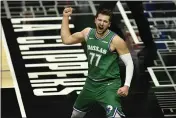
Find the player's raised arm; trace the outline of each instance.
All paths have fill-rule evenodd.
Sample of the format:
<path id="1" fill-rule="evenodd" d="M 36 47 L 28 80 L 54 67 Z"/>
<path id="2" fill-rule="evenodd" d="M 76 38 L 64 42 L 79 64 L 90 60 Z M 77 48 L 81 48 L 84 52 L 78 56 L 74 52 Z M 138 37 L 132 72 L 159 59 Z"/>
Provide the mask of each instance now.
<path id="1" fill-rule="evenodd" d="M 65 8 L 63 12 L 63 16 L 61 28 L 61 36 L 62 42 L 65 44 L 69 44 L 67 45 L 72 44 L 73 44 L 82 42 L 85 38 L 85 34 L 87 33 L 89 29 L 87 28 L 86 28 L 83 30 L 79 32 L 77 32 L 73 34 L 71 34 L 69 27 L 69 17 L 72 13 L 73 9 L 70 7 L 66 8 Z"/>

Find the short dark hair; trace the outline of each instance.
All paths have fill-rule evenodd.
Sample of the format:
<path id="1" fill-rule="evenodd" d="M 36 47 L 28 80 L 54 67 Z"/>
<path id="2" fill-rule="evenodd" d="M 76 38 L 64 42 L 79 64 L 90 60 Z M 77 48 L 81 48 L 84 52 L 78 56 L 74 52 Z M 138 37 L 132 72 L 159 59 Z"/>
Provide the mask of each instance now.
<path id="1" fill-rule="evenodd" d="M 110 17 L 109 19 L 110 23 L 113 15 L 113 14 L 112 10 L 107 9 L 103 8 L 105 9 L 101 9 L 97 12 L 95 17 L 97 18 L 99 14 L 101 14 L 106 15 Z"/>

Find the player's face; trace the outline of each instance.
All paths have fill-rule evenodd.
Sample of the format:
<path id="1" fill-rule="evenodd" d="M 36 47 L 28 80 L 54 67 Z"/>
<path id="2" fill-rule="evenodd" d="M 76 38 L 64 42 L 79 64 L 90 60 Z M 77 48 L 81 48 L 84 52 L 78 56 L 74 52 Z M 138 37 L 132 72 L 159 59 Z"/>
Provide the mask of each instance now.
<path id="1" fill-rule="evenodd" d="M 103 35 L 110 26 L 110 22 L 109 19 L 110 17 L 106 15 L 100 14 L 96 17 L 98 18 L 95 18 L 96 30 L 97 33 L 101 35 L 102 33 Z"/>

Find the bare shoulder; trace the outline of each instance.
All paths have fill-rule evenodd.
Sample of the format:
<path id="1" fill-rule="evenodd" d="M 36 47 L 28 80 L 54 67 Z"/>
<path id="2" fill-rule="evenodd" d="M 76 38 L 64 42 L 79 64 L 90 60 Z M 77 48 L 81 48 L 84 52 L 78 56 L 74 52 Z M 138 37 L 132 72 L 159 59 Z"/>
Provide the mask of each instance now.
<path id="1" fill-rule="evenodd" d="M 92 28 L 88 27 L 84 29 L 81 31 L 85 34 L 88 34 L 91 29 Z"/>
<path id="2" fill-rule="evenodd" d="M 88 33 L 89 33 L 91 29 L 92 28 L 88 27 L 86 28 L 81 31 L 84 36 L 85 39 L 87 39 Z"/>
<path id="3" fill-rule="evenodd" d="M 120 55 L 123 54 L 129 53 L 129 50 L 128 49 L 125 41 L 117 35 L 113 38 L 112 43 L 113 46 Z"/>
<path id="4" fill-rule="evenodd" d="M 117 35 L 113 38 L 112 43 L 115 47 L 118 46 L 118 47 L 121 46 L 126 45 L 125 41 L 120 37 Z"/>

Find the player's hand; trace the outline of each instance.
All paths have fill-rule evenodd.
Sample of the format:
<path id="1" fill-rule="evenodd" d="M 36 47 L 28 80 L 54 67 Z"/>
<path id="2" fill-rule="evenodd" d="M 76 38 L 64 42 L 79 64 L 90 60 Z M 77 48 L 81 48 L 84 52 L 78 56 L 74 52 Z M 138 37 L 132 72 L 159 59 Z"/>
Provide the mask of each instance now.
<path id="1" fill-rule="evenodd" d="M 68 7 L 66 7 L 63 11 L 63 16 L 69 17 L 72 13 L 73 9 L 74 8 Z"/>
<path id="2" fill-rule="evenodd" d="M 125 86 L 122 87 L 118 89 L 117 94 L 118 94 L 123 97 L 126 97 L 128 95 L 129 87 L 125 85 Z"/>

